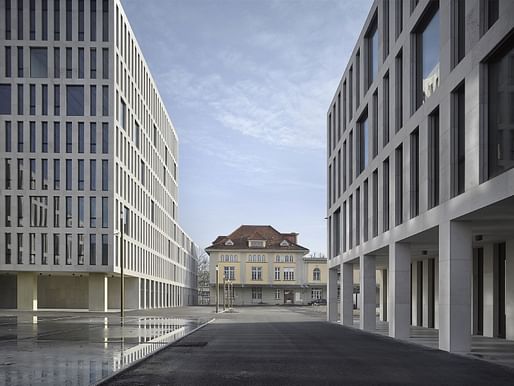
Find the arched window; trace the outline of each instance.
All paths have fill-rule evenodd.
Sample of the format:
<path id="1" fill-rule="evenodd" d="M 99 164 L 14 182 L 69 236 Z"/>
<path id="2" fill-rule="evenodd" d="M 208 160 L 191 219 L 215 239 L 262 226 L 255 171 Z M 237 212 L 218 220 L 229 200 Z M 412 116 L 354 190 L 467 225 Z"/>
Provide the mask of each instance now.
<path id="1" fill-rule="evenodd" d="M 313 271 L 313 281 L 320 281 L 321 279 L 321 273 L 319 268 L 315 268 Z"/>

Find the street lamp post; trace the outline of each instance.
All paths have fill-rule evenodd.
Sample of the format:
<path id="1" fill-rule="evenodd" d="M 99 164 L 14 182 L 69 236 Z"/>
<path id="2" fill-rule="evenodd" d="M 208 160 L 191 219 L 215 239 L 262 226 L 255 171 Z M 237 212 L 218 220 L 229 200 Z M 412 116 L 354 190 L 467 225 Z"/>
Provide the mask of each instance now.
<path id="1" fill-rule="evenodd" d="M 120 287 L 120 319 L 122 326 L 124 321 L 124 234 L 125 218 L 123 208 L 121 208 L 120 218 L 121 222 L 121 234 L 120 257 L 120 276 L 121 274 L 120 282 L 121 280 Z"/>
<path id="2" fill-rule="evenodd" d="M 216 271 L 216 313 L 219 313 L 219 267 L 217 264 L 215 269 Z"/>

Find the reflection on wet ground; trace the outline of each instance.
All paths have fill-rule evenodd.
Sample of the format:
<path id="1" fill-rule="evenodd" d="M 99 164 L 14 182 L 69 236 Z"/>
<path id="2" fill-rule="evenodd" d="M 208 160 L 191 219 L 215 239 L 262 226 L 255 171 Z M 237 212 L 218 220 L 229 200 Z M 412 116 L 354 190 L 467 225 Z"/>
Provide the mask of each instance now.
<path id="1" fill-rule="evenodd" d="M 198 321 L 163 317 L 126 316 L 122 327 L 118 316 L 91 316 L 87 315 L 47 316 L 28 314 L 9 316 L 0 316 L 0 385 L 88 385 L 93 384 L 162 347 L 180 338 L 198 326 Z"/>

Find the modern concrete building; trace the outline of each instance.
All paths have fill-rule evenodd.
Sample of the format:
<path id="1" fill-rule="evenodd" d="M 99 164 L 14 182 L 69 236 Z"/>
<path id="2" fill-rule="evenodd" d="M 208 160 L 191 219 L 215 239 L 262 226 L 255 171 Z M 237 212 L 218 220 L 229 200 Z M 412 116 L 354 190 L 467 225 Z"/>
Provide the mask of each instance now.
<path id="1" fill-rule="evenodd" d="M 268 304 L 305 304 L 320 299 L 326 299 L 326 257 L 305 256 L 310 251 L 297 243 L 297 233 L 281 233 L 268 225 L 243 225 L 227 236 L 218 236 L 214 242 L 205 250 L 210 256 L 210 304 L 216 304 L 216 274 L 218 274 L 220 297 L 220 304 L 224 303 L 222 296 L 232 297 L 235 305 Z M 233 290 L 224 290 L 223 282 L 231 282 Z"/>
<path id="2" fill-rule="evenodd" d="M 120 307 L 120 274 L 123 266 L 125 275 L 125 306 L 129 308 L 167 307 L 194 303 L 196 298 L 196 261 L 194 244 L 177 223 L 178 189 L 178 138 L 120 2 L 116 0 L 0 0 L 0 207 L 0 307 L 24 309 L 49 308 L 86 308 L 103 311 Z"/>
<path id="3" fill-rule="evenodd" d="M 509 0 L 399 1 L 377 0 L 373 4 L 327 113 L 328 137 L 328 181 L 329 319 L 352 325 L 352 270 L 360 269 L 360 328 L 373 331 L 376 326 L 376 284 L 380 286 L 379 307 L 381 318 L 387 321 L 390 337 L 408 338 L 411 325 L 438 329 L 439 348 L 454 352 L 469 352 L 472 333 L 514 340 L 514 2 Z M 340 274 L 340 316 L 337 312 L 337 279 Z"/>

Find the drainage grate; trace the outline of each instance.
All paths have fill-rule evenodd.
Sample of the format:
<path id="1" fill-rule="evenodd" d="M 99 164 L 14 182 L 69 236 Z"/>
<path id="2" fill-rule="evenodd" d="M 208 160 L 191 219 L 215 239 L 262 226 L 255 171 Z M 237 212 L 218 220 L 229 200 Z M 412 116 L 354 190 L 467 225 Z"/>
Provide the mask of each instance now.
<path id="1" fill-rule="evenodd" d="M 179 342 L 176 344 L 172 346 L 176 347 L 203 347 L 207 345 L 207 342 Z"/>

